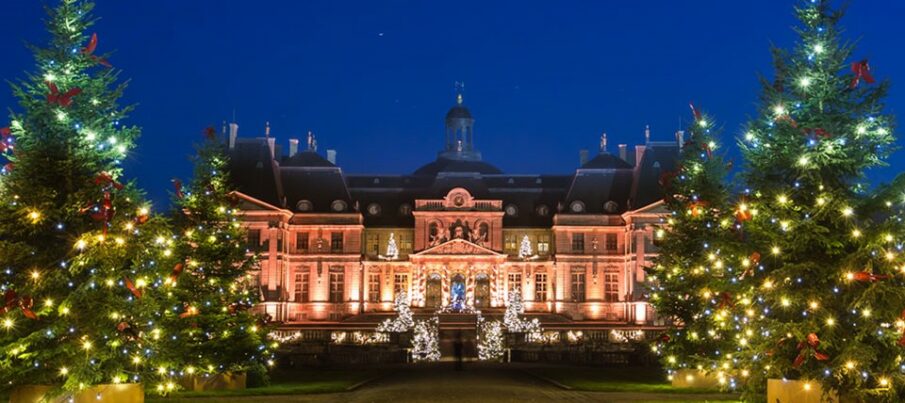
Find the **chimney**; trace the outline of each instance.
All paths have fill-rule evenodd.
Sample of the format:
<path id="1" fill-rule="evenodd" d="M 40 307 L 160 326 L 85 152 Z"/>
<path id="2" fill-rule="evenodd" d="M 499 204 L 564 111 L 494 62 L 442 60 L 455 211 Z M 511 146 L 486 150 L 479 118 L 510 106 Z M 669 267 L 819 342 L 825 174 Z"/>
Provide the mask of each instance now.
<path id="1" fill-rule="evenodd" d="M 337 154 L 336 150 L 331 149 L 327 149 L 329 150 L 326 150 L 326 157 L 329 162 L 335 165 L 336 165 L 336 158 Z"/>
<path id="2" fill-rule="evenodd" d="M 238 133 L 238 124 L 236 123 L 230 123 L 229 126 L 229 149 L 234 149 L 235 147 L 236 140 Z"/>
<path id="3" fill-rule="evenodd" d="M 588 162 L 589 151 L 585 149 L 583 149 L 579 151 L 579 157 L 580 161 L 579 165 L 582 166 Z"/>
<path id="4" fill-rule="evenodd" d="M 646 150 L 647 146 L 643 145 L 636 145 L 635 148 L 635 156 L 634 158 L 636 162 L 634 165 L 637 167 L 640 167 L 643 160 L 643 156 Z"/>
<path id="5" fill-rule="evenodd" d="M 267 143 L 269 148 L 271 160 L 272 159 L 274 158 L 275 148 L 275 138 L 266 138 Z"/>
<path id="6" fill-rule="evenodd" d="M 680 150 L 683 148 L 684 142 L 684 130 L 680 130 L 676 132 L 676 138 L 677 144 Z"/>
<path id="7" fill-rule="evenodd" d="M 627 157 L 627 145 L 625 144 L 620 144 L 618 145 L 619 153 L 619 158 L 623 160 L 624 161 L 628 162 Z"/>
<path id="8" fill-rule="evenodd" d="M 293 157 L 298 151 L 298 147 L 299 141 L 298 139 L 290 139 L 289 142 L 289 157 Z"/>

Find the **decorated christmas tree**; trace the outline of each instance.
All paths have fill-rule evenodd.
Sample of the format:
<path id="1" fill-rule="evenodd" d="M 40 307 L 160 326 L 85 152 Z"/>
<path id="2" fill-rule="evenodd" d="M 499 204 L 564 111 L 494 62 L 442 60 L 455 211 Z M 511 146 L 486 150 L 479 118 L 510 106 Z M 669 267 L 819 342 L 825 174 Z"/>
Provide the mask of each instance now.
<path id="1" fill-rule="evenodd" d="M 214 129 L 210 128 L 205 132 L 206 140 L 198 147 L 193 178 L 184 189 L 178 185 L 174 195 L 175 223 L 181 233 L 174 247 L 176 259 L 165 282 L 168 298 L 168 305 L 161 323 L 168 335 L 164 340 L 160 366 L 181 374 L 204 375 L 228 372 L 250 372 L 260 375 L 265 375 L 265 364 L 272 359 L 272 351 L 266 340 L 266 320 L 249 309 L 259 301 L 259 292 L 252 286 L 250 271 L 255 268 L 256 258 L 247 254 L 244 246 L 245 232 L 241 226 L 228 170 L 228 156 Z"/>
<path id="2" fill-rule="evenodd" d="M 394 233 L 390 233 L 390 236 L 387 245 L 386 259 L 390 260 L 394 260 L 398 259 L 399 255 L 397 244 L 395 238 Z"/>
<path id="3" fill-rule="evenodd" d="M 37 67 L 23 80 L 11 85 L 20 106 L 12 113 L 10 126 L 1 129 L 3 155 L 9 160 L 0 179 L 0 290 L 4 297 L 0 312 L 0 389 L 27 384 L 58 385 L 55 394 L 71 392 L 101 383 L 153 382 L 156 372 L 147 363 L 157 355 L 159 339 L 169 336 L 159 328 L 160 306 L 156 298 L 162 279 L 158 262 L 174 252 L 168 229 L 163 220 L 149 215 L 150 205 L 133 183 L 124 183 L 120 163 L 132 148 L 140 130 L 122 123 L 132 108 L 117 104 L 125 88 L 101 51 L 103 42 L 90 33 L 92 2 L 64 0 L 48 11 L 49 46 L 34 48 Z"/>
<path id="4" fill-rule="evenodd" d="M 518 258 L 525 259 L 531 257 L 533 254 L 531 243 L 528 235 L 524 235 L 521 241 L 518 254 Z"/>
<path id="5" fill-rule="evenodd" d="M 397 314 L 397 317 L 385 320 L 378 325 L 377 331 L 382 332 L 391 332 L 396 333 L 409 331 L 415 325 L 407 296 L 405 292 L 398 292 L 394 302 L 394 308 Z"/>
<path id="6" fill-rule="evenodd" d="M 505 353 L 505 347 L 503 329 L 502 323 L 498 320 L 487 320 L 479 315 L 477 330 L 478 330 L 477 339 L 477 343 L 478 359 L 483 360 L 496 361 L 501 359 Z"/>
<path id="7" fill-rule="evenodd" d="M 755 214 L 742 226 L 751 252 L 764 255 L 759 268 L 745 280 L 751 305 L 750 323 L 739 324 L 736 337 L 740 352 L 723 363 L 737 372 L 755 392 L 763 389 L 767 378 L 798 379 L 857 401 L 902 401 L 905 379 L 902 369 L 905 295 L 903 272 L 902 181 L 873 192 L 863 179 L 867 169 L 883 165 L 893 148 L 892 118 L 882 112 L 889 83 L 876 81 L 867 60 L 858 55 L 854 47 L 840 38 L 839 21 L 843 13 L 830 7 L 828 1 L 812 0 L 797 7 L 799 39 L 792 50 L 775 50 L 775 79 L 764 82 L 759 115 L 748 124 L 741 146 L 747 165 L 743 175 L 748 196 L 745 207 Z"/>
<path id="8" fill-rule="evenodd" d="M 669 373 L 679 369 L 692 369 L 719 372 L 719 360 L 734 350 L 736 321 L 731 312 L 737 301 L 737 280 L 751 275 L 752 264 L 757 265 L 758 256 L 751 256 L 754 262 L 741 259 L 735 254 L 739 245 L 738 224 L 748 219 L 748 211 L 733 216 L 734 207 L 725 183 L 728 170 L 727 162 L 716 152 L 718 147 L 711 119 L 691 105 L 694 120 L 689 129 L 690 139 L 683 145 L 676 169 L 662 173 L 660 180 L 666 205 L 670 214 L 663 227 L 657 230 L 656 240 L 659 250 L 653 265 L 647 269 L 651 286 L 651 302 L 656 308 L 658 315 L 670 319 L 672 325 L 659 339 L 655 347 Z"/>
<path id="9" fill-rule="evenodd" d="M 510 332 L 529 333 L 528 337 L 534 337 L 539 335 L 542 331 L 539 320 L 535 318 L 536 319 L 528 320 L 521 317 L 525 310 L 520 291 L 511 291 L 509 295 L 509 299 L 507 307 L 504 313 L 503 323 Z"/>
<path id="10" fill-rule="evenodd" d="M 435 316 L 425 320 L 420 320 L 414 323 L 414 331 L 412 343 L 412 357 L 414 361 L 436 361 L 440 359 L 441 355 L 439 349 L 438 339 L 439 333 L 439 319 Z"/>

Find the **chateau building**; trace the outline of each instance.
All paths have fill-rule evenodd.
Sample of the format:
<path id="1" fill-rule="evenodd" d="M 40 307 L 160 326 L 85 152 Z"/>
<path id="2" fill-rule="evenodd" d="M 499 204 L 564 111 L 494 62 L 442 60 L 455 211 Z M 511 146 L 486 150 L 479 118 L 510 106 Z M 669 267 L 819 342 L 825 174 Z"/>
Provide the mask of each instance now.
<path id="1" fill-rule="evenodd" d="M 244 224 L 249 230 L 249 247 L 260 252 L 260 271 L 254 274 L 265 302 L 259 308 L 287 327 L 343 327 L 379 312 L 391 312 L 396 293 L 406 291 L 416 312 L 479 309 L 488 313 L 506 307 L 509 290 L 521 291 L 527 312 L 544 315 L 567 327 L 588 324 L 627 328 L 656 325 L 657 320 L 644 295 L 644 268 L 656 254 L 654 227 L 665 215 L 658 181 L 662 172 L 674 170 L 683 135 L 678 131 L 673 141 L 651 141 L 649 129 L 645 130 L 645 143 L 631 149 L 619 144 L 617 154 L 608 153 L 605 133 L 601 138 L 600 152 L 590 160 L 583 150 L 579 167 L 569 174 L 507 174 L 485 161 L 475 146 L 474 118 L 460 96 L 445 117 L 444 147 L 434 160 L 406 175 L 347 174 L 338 166 L 333 149 L 320 156 L 312 133 L 301 151 L 298 139 L 290 139 L 287 154 L 267 130 L 263 138 L 238 138 L 238 125 L 231 123 L 228 136 L 232 175 L 237 187 Z"/>

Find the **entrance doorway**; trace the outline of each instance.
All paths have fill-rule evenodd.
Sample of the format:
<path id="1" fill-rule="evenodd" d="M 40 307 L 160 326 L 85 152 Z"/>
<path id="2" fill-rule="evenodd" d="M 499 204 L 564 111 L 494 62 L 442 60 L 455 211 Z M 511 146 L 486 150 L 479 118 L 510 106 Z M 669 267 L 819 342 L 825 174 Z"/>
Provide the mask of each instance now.
<path id="1" fill-rule="evenodd" d="M 465 306 L 466 288 L 464 275 L 458 274 L 452 278 L 450 290 L 450 304 L 454 310 L 462 310 Z"/>
<path id="2" fill-rule="evenodd" d="M 482 273 L 477 275 L 475 289 L 475 308 L 481 309 L 482 308 L 486 308 L 490 306 L 490 282 L 489 277 L 485 274 Z"/>

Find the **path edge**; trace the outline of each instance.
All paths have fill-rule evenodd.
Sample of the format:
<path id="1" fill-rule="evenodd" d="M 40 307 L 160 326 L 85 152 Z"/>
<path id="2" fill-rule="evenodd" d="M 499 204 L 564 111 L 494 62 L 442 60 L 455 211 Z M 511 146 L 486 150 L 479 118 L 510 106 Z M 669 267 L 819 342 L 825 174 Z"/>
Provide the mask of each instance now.
<path id="1" fill-rule="evenodd" d="M 569 386 L 547 377 L 533 372 L 525 369 L 521 369 L 520 371 L 530 375 L 541 380 L 557 387 L 564 390 L 573 390 L 573 388 Z"/>

